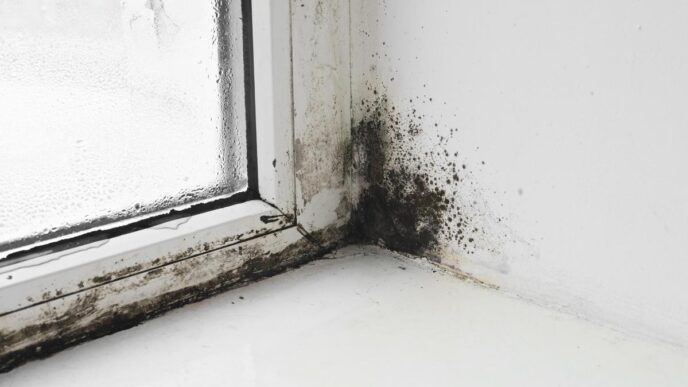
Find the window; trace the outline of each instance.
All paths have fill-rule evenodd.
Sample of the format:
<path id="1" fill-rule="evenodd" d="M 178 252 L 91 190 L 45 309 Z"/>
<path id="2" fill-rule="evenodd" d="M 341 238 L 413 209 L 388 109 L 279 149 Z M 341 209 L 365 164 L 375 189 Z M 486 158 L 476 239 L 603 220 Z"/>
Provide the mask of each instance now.
<path id="1" fill-rule="evenodd" d="M 17 104 L 3 89 L 9 75 L 1 74 L 0 95 L 22 113 L 10 112 L 0 103 L 1 116 L 12 114 L 14 128 L 33 123 L 34 132 L 13 133 L 14 147 L 12 155 L 2 154 L 2 194 L 30 210 L 2 212 L 3 222 L 13 221 L 29 230 L 18 234 L 13 227 L 3 227 L 0 258 L 0 319 L 3 328 L 18 331 L 36 322 L 45 307 L 66 311 L 82 294 L 136 277 L 142 281 L 122 291 L 99 295 L 94 310 L 100 312 L 192 287 L 242 263 L 242 257 L 225 258 L 216 252 L 247 241 L 288 244 L 300 236 L 296 226 L 293 149 L 293 118 L 289 3 L 266 0 L 216 0 L 208 6 L 182 0 L 157 0 L 40 1 L 0 0 L 0 46 L 29 41 L 69 53 L 75 58 L 44 57 L 25 48 L 28 58 L 8 57 L 7 50 L 0 48 L 1 67 L 16 66 L 25 74 L 11 81 L 19 96 L 39 95 L 48 80 L 60 93 L 41 110 L 33 104 Z M 148 43 L 127 42 L 123 30 L 141 18 L 126 16 L 125 28 L 112 13 L 123 15 L 128 3 L 138 4 L 128 12 L 148 15 Z M 164 271 L 149 283 L 146 274 L 193 261 L 201 260 L 208 268 L 181 281 Z M 86 203 L 59 202 L 51 183 L 77 193 L 89 206 L 102 210 L 95 215 L 78 207 Z M 31 12 L 62 15 L 69 44 L 50 31 L 50 24 Z M 46 196 L 36 195 L 41 205 L 15 193 L 18 179 L 24 179 Z M 68 213 L 71 205 L 83 216 L 45 226 L 35 219 L 62 220 L 57 213 Z M 9 352 L 47 339 L 36 334 L 4 350 Z M 63 138 L 38 124 L 59 125 L 68 132 L 82 135 Z M 158 39 L 162 25 L 171 21 L 176 39 Z M 85 167 L 91 175 L 78 175 L 74 169 L 89 161 L 88 154 L 103 165 Z M 98 53 L 84 53 L 70 46 L 86 39 Z M 151 77 L 129 73 L 128 60 L 148 66 L 141 70 Z M 28 164 L 48 167 L 51 173 L 38 169 L 30 176 L 20 158 L 30 158 Z M 126 119 L 145 118 L 145 125 L 113 116 L 113 111 L 130 113 Z M 198 39 L 200 48 L 175 47 L 186 39 Z M 25 77 L 34 84 L 27 90 L 21 90 L 20 80 Z M 40 153 L 30 146 L 32 141 L 46 141 Z M 31 73 L 57 64 L 59 71 Z M 170 119 L 169 115 L 186 120 L 194 129 Z M 105 125 L 108 138 L 91 125 Z M 3 153 L 10 147 L 3 127 Z M 80 161 L 70 153 L 85 147 Z M 90 194 L 84 192 L 90 181 L 97 188 Z M 12 42 L 4 31 L 9 29 L 17 34 Z M 101 192 L 98 184 L 106 184 L 113 192 Z M 35 28 L 22 29 L 18 24 L 31 22 Z M 142 109 L 131 100 L 142 100 L 148 109 Z M 182 39 L 186 25 L 192 36 Z M 97 114 L 86 114 L 87 108 L 96 109 Z M 154 49 L 152 54 L 136 44 Z M 58 112 L 57 106 L 73 110 Z M 124 167 L 107 163 L 128 163 Z M 57 117 L 50 118 L 51 106 Z M 138 189 L 148 196 L 132 193 Z M 122 176 L 107 176 L 115 171 Z"/>
<path id="2" fill-rule="evenodd" d="M 0 0 L 0 113 L 1 119 L 0 201 L 15 201 L 11 209 L 4 203 L 0 217 L 6 226 L 0 228 L 0 370 L 54 348 L 123 327 L 255 275 L 294 263 L 304 248 L 317 245 L 296 222 L 290 2 L 265 0 L 212 0 L 201 2 L 174 0 Z M 21 128 L 12 132 L 11 145 L 7 127 Z"/>
<path id="3" fill-rule="evenodd" d="M 97 237 L 93 231 L 109 230 L 101 238 L 129 231 L 134 223 L 139 228 L 164 221 L 172 209 L 176 214 L 208 209 L 207 202 L 220 203 L 217 207 L 248 198 L 249 178 L 256 150 L 247 151 L 252 140 L 252 95 L 246 88 L 244 51 L 250 43 L 242 34 L 240 1 L 132 0 L 40 0 L 36 1 L 0 0 L 0 124 L 3 148 L 0 159 L 0 258 L 21 255 L 32 247 L 49 244 L 55 249 L 56 242 L 75 241 L 77 236 Z"/>

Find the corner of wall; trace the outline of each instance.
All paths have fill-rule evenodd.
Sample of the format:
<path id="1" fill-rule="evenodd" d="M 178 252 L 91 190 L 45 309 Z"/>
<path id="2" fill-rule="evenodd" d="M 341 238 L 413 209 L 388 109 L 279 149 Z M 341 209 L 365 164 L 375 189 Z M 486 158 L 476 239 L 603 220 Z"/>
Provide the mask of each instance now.
<path id="1" fill-rule="evenodd" d="M 346 238 L 350 211 L 348 162 L 350 151 L 350 107 L 349 8 L 349 0 L 326 1 L 320 0 L 292 0 L 292 29 L 294 120 L 295 136 L 294 140 L 297 210 L 297 220 L 302 230 L 324 243 L 339 243 Z"/>

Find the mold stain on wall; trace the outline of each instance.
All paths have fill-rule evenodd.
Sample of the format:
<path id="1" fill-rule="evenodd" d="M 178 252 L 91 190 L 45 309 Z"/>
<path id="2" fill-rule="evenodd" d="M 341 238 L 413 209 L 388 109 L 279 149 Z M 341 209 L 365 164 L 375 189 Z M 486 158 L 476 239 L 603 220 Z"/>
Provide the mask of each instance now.
<path id="1" fill-rule="evenodd" d="M 458 129 L 441 128 L 439 123 L 427 124 L 430 120 L 413 105 L 433 103 L 433 99 L 427 96 L 412 98 L 403 109 L 395 105 L 386 95 L 371 85 L 368 89 L 373 98 L 355 102 L 363 118 L 354 124 L 352 129 L 353 149 L 352 170 L 357 175 L 360 189 L 351 224 L 353 240 L 375 243 L 394 250 L 427 257 L 439 262 L 443 251 L 451 244 L 452 249 L 464 255 L 472 255 L 478 250 L 495 250 L 486 242 L 489 238 L 489 228 L 485 226 L 485 212 L 480 203 L 463 195 L 472 184 L 470 167 L 460 159 L 458 152 L 448 152 L 450 141 L 457 141 Z M 429 138 L 433 138 L 431 146 L 422 146 Z"/>
<path id="2" fill-rule="evenodd" d="M 445 93 L 437 78 L 405 70 L 409 63 L 420 63 L 419 51 L 406 49 L 406 40 L 410 48 L 425 35 L 421 24 L 418 30 L 406 30 L 393 23 L 411 22 L 394 13 L 390 14 L 388 2 L 351 2 L 352 64 L 352 203 L 354 240 L 377 244 L 390 249 L 426 257 L 457 272 L 480 276 L 484 268 L 501 273 L 509 273 L 514 249 L 532 256 L 538 255 L 536 249 L 513 229 L 511 215 L 500 201 L 500 194 L 485 184 L 494 172 L 489 160 L 481 158 L 479 144 L 475 142 L 473 129 L 461 126 L 473 122 L 465 116 L 458 118 L 463 112 L 453 99 L 447 100 L 433 96 L 429 90 Z M 446 63 L 425 63 L 426 68 L 441 70 Z M 493 281 L 488 275 L 484 280 Z"/>

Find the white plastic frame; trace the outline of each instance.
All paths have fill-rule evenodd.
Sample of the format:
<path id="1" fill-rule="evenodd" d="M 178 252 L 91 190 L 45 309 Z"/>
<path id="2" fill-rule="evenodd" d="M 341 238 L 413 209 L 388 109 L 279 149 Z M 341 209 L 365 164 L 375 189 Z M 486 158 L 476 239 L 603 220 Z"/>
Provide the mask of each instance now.
<path id="1" fill-rule="evenodd" d="M 295 225 L 294 194 L 293 141 L 290 1 L 252 0 L 252 10 L 258 182 L 261 200 L 254 200 L 168 222 L 157 226 L 67 250 L 0 267 L 0 317 L 63 297 L 139 274 L 174 262 L 270 234 Z"/>

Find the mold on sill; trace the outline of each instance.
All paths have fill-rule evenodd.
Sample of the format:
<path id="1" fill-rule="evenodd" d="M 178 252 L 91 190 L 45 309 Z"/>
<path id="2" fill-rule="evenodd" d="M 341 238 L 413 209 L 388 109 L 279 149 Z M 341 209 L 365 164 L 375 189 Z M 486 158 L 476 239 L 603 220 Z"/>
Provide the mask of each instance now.
<path id="1" fill-rule="evenodd" d="M 158 267 L 141 271 L 140 267 L 126 269 L 132 273 L 129 277 L 111 280 L 123 273 L 111 273 L 92 278 L 89 283 L 99 284 L 68 295 L 51 294 L 47 301 L 11 315 L 2 316 L 0 320 L 25 312 L 32 323 L 15 330 L 0 327 L 0 372 L 6 372 L 32 359 L 43 358 L 73 345 L 135 326 L 144 321 L 186 304 L 196 302 L 226 290 L 242 286 L 296 267 L 327 254 L 342 244 L 346 228 L 338 227 L 328 228 L 301 238 L 293 227 L 277 232 L 297 234 L 295 241 L 275 251 L 272 245 L 279 238 L 272 234 L 264 239 L 256 239 L 203 254 L 187 256 L 183 253 L 178 260 L 167 261 L 169 257 L 160 257 L 157 262 L 167 262 Z M 145 298 L 141 298 L 143 288 L 150 290 Z M 131 300 L 131 302 L 117 302 L 117 300 Z"/>

